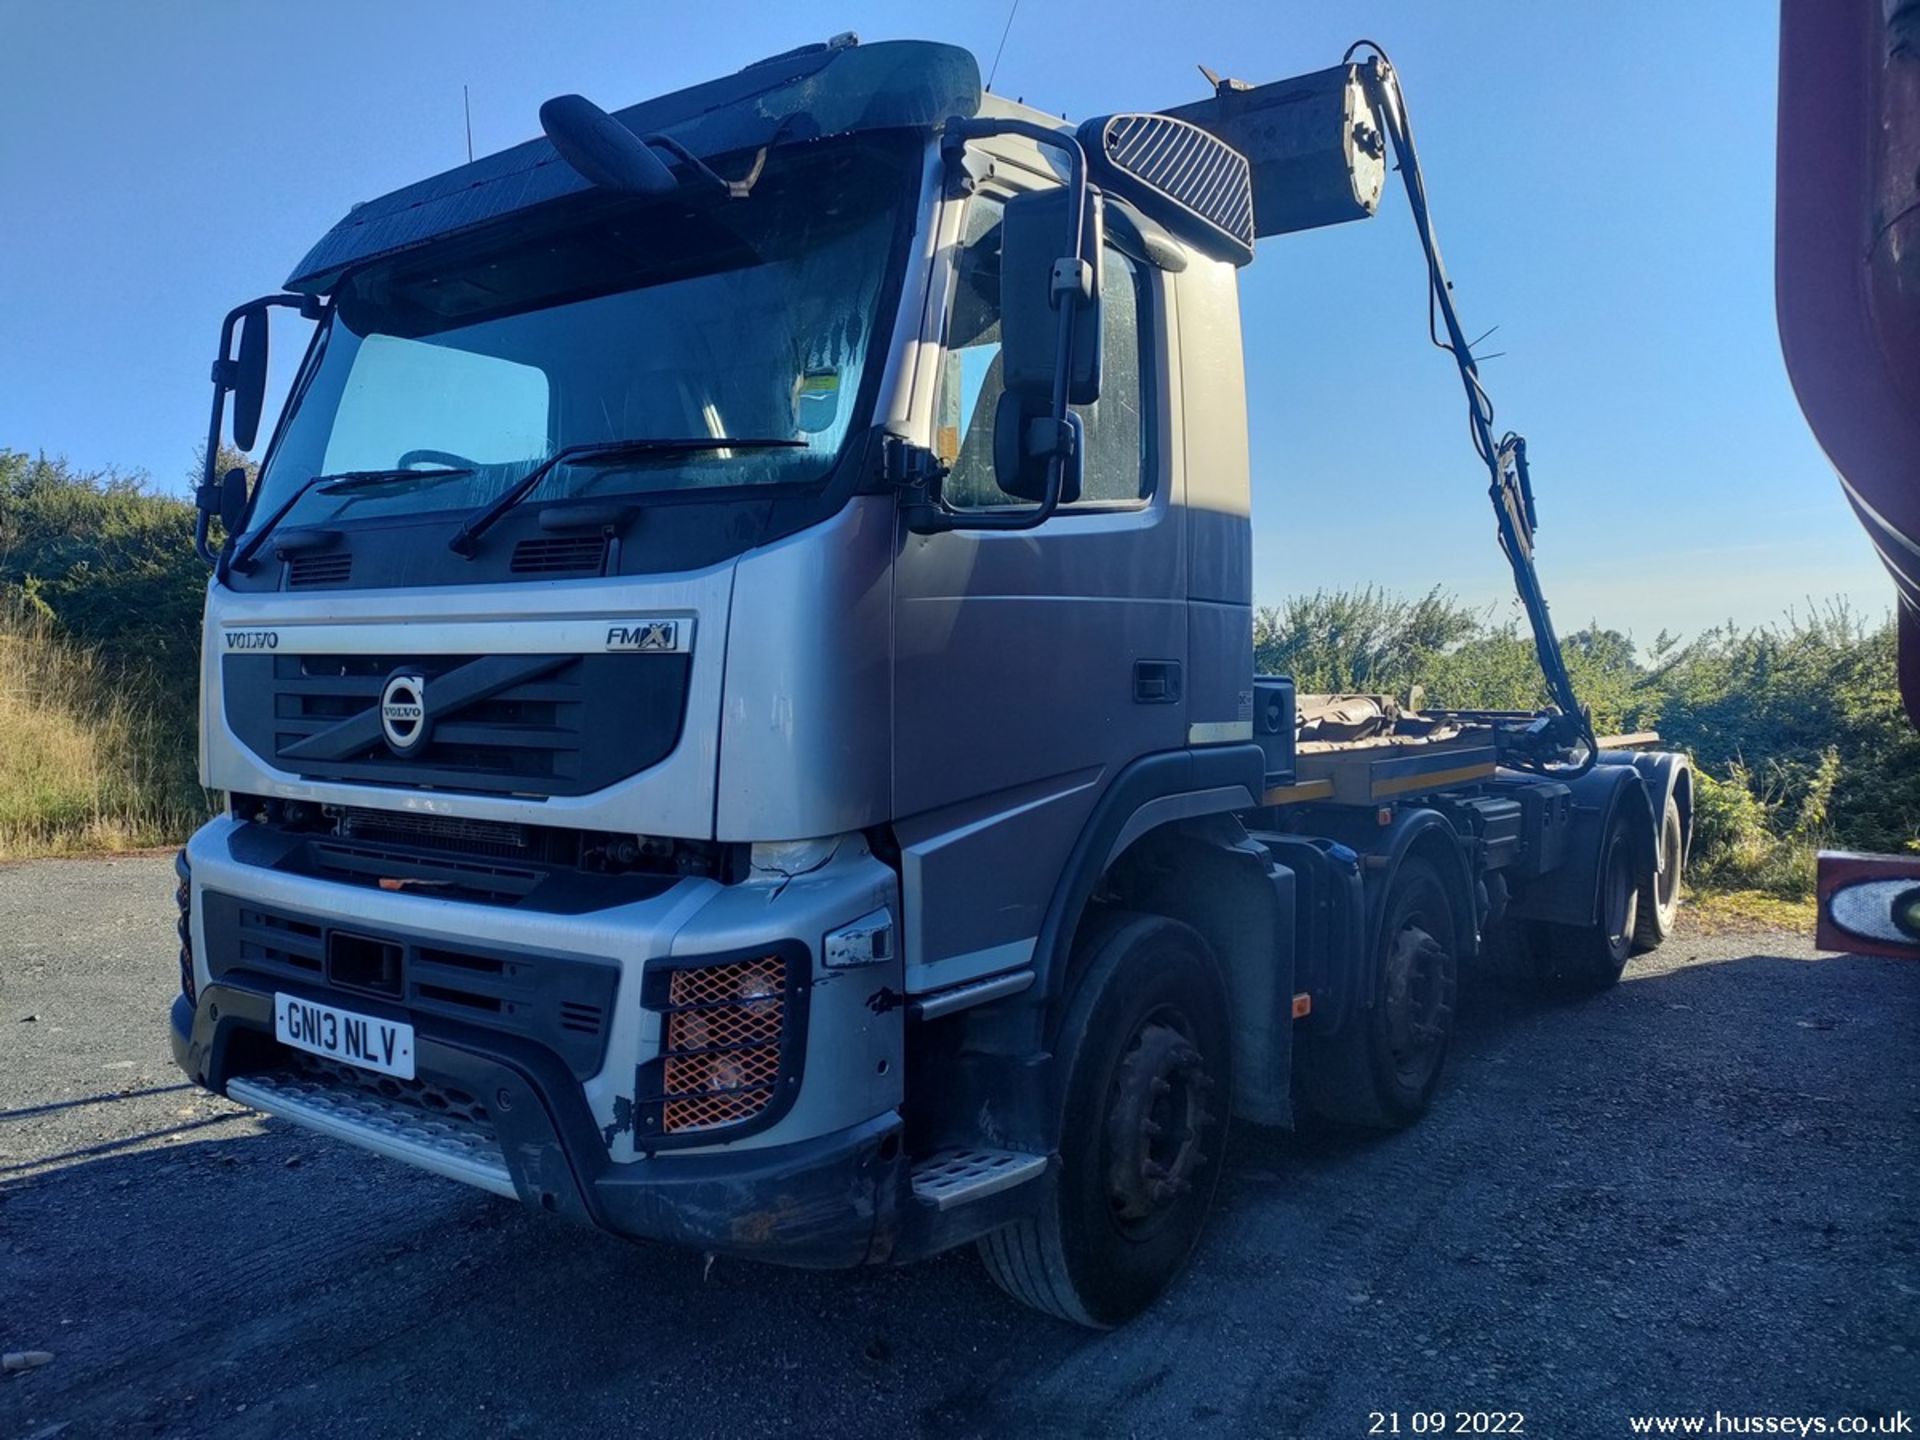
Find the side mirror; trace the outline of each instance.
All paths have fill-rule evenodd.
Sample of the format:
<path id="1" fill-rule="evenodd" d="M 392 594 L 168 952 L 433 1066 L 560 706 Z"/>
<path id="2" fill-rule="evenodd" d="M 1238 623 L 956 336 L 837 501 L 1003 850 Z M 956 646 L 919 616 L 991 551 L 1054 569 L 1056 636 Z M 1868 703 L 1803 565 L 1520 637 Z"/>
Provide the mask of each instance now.
<path id="1" fill-rule="evenodd" d="M 239 534 L 245 513 L 248 499 L 247 477 L 245 470 L 239 467 L 234 467 L 225 472 L 222 478 L 219 495 L 219 516 L 226 534 L 231 537 Z"/>
<path id="2" fill-rule="evenodd" d="M 232 436 L 235 446 L 242 451 L 250 451 L 255 444 L 264 405 L 267 374 L 269 319 L 265 307 L 247 310 L 243 317 L 237 357 L 232 372 L 233 410 L 231 424 Z"/>
<path id="3" fill-rule="evenodd" d="M 1001 491 L 1039 505 L 1046 501 L 1050 461 L 1058 454 L 1061 464 L 1058 504 L 1072 504 L 1081 497 L 1085 430 L 1080 416 L 1069 414 L 1064 421 L 1055 421 L 1046 402 L 1035 402 L 1006 389 L 998 399 L 994 419 L 994 472 Z"/>
<path id="4" fill-rule="evenodd" d="M 1101 196 L 1088 188 L 1076 258 L 1068 186 L 1016 196 L 1005 204 L 1001 230 L 1001 301 L 1002 361 L 1005 389 L 1043 406 L 1052 402 L 1056 377 L 1063 362 L 1068 366 L 1067 397 L 1069 404 L 1092 404 L 1100 397 L 1102 360 L 1101 283 L 1104 220 Z M 1069 355 L 1061 354 L 1060 306 L 1075 306 Z"/>

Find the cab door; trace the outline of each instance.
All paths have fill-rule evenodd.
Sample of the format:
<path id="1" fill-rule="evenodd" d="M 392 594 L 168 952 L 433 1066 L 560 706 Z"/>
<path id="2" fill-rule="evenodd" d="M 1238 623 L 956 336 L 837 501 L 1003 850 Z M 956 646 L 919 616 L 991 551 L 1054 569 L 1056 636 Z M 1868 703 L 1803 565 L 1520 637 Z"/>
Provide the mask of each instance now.
<path id="1" fill-rule="evenodd" d="M 1137 756 L 1186 744 L 1187 564 L 1173 430 L 1172 295 L 1164 275 L 1108 241 L 1101 266 L 1103 382 L 1098 402 L 1075 409 L 1085 426 L 1082 494 L 1037 529 L 1010 532 L 961 528 L 931 535 L 902 534 L 895 572 L 894 805 L 902 857 L 909 990 L 924 990 L 1024 965 L 1080 830 L 1112 776 Z M 962 513 L 1015 511 L 1028 503 L 1000 490 L 993 465 L 994 418 L 1001 387 L 999 270 L 1002 197 L 982 192 L 967 200 L 959 231 L 934 403 L 934 448 L 952 468 L 942 487 L 946 504 Z"/>

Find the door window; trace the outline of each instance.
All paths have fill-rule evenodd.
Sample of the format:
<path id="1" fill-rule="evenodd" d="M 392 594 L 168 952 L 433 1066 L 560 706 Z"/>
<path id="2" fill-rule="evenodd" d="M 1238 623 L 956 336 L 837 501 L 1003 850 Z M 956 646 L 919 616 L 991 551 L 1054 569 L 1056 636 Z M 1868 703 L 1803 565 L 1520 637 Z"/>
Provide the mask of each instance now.
<path id="1" fill-rule="evenodd" d="M 993 420 L 1003 387 L 1000 357 L 1000 200 L 977 196 L 968 207 L 956 267 L 956 283 L 936 397 L 935 452 L 951 469 L 941 491 L 955 510 L 1023 506 L 1031 503 L 1001 491 L 993 471 Z M 1073 508 L 1137 503 L 1152 494 L 1152 469 L 1147 463 L 1141 342 L 1142 280 L 1136 263 L 1110 245 L 1105 248 L 1102 279 L 1103 384 L 1099 402 L 1073 408 L 1085 426 L 1085 454 L 1081 498 Z"/>

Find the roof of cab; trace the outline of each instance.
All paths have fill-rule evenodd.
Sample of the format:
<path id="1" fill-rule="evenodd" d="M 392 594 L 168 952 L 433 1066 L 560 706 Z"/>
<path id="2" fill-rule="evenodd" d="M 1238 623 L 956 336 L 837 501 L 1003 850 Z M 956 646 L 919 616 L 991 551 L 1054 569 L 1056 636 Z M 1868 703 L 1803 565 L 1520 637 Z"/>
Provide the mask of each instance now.
<path id="1" fill-rule="evenodd" d="M 616 112 L 614 117 L 641 136 L 668 135 L 696 155 L 711 156 L 758 146 L 885 128 L 930 127 L 952 116 L 978 113 L 983 93 L 976 61 L 963 49 L 929 42 L 897 41 L 861 46 L 851 38 L 796 50 L 755 63 L 736 74 L 696 85 Z M 303 258 L 285 284 L 290 291 L 323 295 L 334 287 L 346 270 L 590 188 L 543 136 L 356 206 Z"/>

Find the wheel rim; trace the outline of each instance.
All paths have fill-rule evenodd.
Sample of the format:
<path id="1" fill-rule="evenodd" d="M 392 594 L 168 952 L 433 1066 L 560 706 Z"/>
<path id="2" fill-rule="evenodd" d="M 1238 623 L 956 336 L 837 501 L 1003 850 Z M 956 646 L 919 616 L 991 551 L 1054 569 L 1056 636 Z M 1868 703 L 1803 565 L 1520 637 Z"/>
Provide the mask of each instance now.
<path id="1" fill-rule="evenodd" d="M 1684 841 L 1678 809 L 1670 806 L 1664 817 L 1661 852 L 1663 866 L 1656 879 L 1655 894 L 1657 907 L 1664 914 L 1671 912 L 1677 899 L 1680 883 Z"/>
<path id="2" fill-rule="evenodd" d="M 1610 946 L 1618 950 L 1626 945 L 1633 922 L 1633 902 L 1635 887 L 1631 854 L 1626 836 L 1621 834 L 1615 836 L 1608 850 L 1604 882 L 1606 935 Z"/>
<path id="3" fill-rule="evenodd" d="M 1121 1057 L 1110 1092 L 1105 1131 L 1105 1179 L 1109 1213 L 1118 1231 L 1129 1238 L 1142 1241 L 1158 1231 L 1194 1189 L 1194 1175 L 1210 1161 L 1202 1143 L 1215 1118 L 1207 1106 L 1214 1085 L 1188 1016 L 1173 1007 L 1160 1007 L 1142 1020 Z"/>
<path id="4" fill-rule="evenodd" d="M 1416 1090 L 1423 1088 L 1439 1065 L 1448 1038 L 1454 1002 L 1454 979 L 1450 966 L 1451 922 L 1446 912 L 1416 905 L 1408 908 L 1387 949 L 1384 1000 L 1388 1049 L 1400 1083 Z"/>

